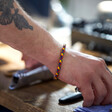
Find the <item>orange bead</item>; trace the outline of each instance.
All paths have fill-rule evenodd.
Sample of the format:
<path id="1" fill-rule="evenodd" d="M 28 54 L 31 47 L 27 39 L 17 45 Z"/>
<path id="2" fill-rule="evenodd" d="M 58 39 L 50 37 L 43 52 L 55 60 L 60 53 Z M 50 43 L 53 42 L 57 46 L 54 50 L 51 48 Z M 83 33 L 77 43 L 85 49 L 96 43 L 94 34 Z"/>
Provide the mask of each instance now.
<path id="1" fill-rule="evenodd" d="M 58 73 L 55 74 L 58 75 Z"/>
<path id="2" fill-rule="evenodd" d="M 60 69 L 60 67 L 57 68 Z"/>
<path id="3" fill-rule="evenodd" d="M 60 60 L 59 62 L 61 63 L 63 61 Z"/>
<path id="4" fill-rule="evenodd" d="M 61 53 L 61 56 L 63 56 L 63 53 Z"/>
<path id="5" fill-rule="evenodd" d="M 62 49 L 65 50 L 65 48 Z"/>

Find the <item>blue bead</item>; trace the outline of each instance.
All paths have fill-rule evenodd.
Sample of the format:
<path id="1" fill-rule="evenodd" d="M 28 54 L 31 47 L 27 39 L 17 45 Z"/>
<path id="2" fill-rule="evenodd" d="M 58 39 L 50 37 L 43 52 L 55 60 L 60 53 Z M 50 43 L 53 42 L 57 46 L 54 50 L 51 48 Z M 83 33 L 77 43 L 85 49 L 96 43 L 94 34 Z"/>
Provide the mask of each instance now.
<path id="1" fill-rule="evenodd" d="M 62 63 L 59 63 L 59 67 L 61 64 Z"/>

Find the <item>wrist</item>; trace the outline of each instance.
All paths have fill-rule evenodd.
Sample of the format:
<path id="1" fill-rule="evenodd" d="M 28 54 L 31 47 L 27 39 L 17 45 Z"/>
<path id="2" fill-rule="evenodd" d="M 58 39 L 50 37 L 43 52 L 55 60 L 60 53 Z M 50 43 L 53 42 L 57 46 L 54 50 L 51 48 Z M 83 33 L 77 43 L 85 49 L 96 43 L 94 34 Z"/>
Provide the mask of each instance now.
<path id="1" fill-rule="evenodd" d="M 57 68 L 59 60 L 60 54 L 62 47 L 62 45 L 56 44 L 55 43 L 54 48 L 53 46 L 50 50 L 46 51 L 45 55 L 46 54 L 45 58 L 46 56 L 46 58 L 47 59 L 43 60 L 45 64 L 50 70 L 54 75 L 55 75 Z"/>

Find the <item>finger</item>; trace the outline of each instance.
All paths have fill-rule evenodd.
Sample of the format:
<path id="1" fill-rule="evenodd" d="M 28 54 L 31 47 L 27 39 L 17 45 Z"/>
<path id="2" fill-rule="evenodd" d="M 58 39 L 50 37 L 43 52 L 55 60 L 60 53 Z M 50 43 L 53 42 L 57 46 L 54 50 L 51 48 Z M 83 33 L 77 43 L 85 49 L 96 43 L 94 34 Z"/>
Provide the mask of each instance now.
<path id="1" fill-rule="evenodd" d="M 84 100 L 83 106 L 88 107 L 92 105 L 94 101 L 94 95 L 93 90 L 91 84 L 87 84 L 89 85 L 85 85 L 86 88 L 81 89 L 81 92 L 83 96 Z M 83 86 L 84 86 L 84 85 L 83 84 Z"/>
<path id="2" fill-rule="evenodd" d="M 109 75 L 112 75 L 112 73 L 106 65 L 106 67 L 107 71 L 111 74 Z"/>
<path id="3" fill-rule="evenodd" d="M 107 89 L 107 93 L 108 93 L 104 100 L 103 100 L 101 104 L 105 105 L 106 104 L 111 104 L 112 102 L 112 76 L 110 72 L 108 70 L 107 72 L 103 77 L 103 79 Z"/>
<path id="4" fill-rule="evenodd" d="M 97 78 L 97 80 L 96 78 L 94 82 L 93 83 L 94 91 L 95 97 L 94 101 L 94 105 L 101 105 L 99 104 L 103 101 L 107 94 L 107 90 L 104 83 L 103 83 L 102 79 Z"/>

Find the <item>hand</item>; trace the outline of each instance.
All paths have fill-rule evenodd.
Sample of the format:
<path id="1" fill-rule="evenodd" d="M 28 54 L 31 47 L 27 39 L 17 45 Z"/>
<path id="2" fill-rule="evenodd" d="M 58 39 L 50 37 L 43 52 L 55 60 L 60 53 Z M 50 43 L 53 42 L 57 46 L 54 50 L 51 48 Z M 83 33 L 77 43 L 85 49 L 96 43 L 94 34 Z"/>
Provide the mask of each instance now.
<path id="1" fill-rule="evenodd" d="M 25 68 L 30 69 L 41 66 L 43 65 L 38 61 L 28 56 L 23 54 L 22 59 L 25 63 Z"/>
<path id="2" fill-rule="evenodd" d="M 93 56 L 69 50 L 70 51 L 66 51 L 64 57 L 61 70 L 60 72 L 59 79 L 67 83 L 77 86 L 82 93 L 84 100 L 83 106 L 99 105 L 102 104 L 108 104 L 112 103 L 112 76 L 110 72 L 106 69 L 106 65 L 103 59 L 98 58 Z"/>

